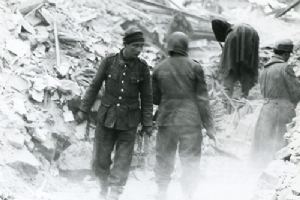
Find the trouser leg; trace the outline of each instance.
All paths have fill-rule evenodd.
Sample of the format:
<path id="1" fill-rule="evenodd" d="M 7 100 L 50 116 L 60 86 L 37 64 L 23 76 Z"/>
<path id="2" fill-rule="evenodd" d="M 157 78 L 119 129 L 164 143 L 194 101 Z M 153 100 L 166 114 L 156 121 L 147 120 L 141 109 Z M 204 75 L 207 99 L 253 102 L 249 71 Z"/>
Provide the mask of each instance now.
<path id="1" fill-rule="evenodd" d="M 132 128 L 134 129 L 126 130 L 127 131 L 116 130 L 117 134 L 117 139 L 115 151 L 114 161 L 113 166 L 110 173 L 109 179 L 109 183 L 111 187 L 111 192 L 110 190 L 109 198 L 114 199 L 118 199 L 118 197 L 122 192 L 125 185 L 127 181 L 133 154 L 135 141 L 136 132 L 136 128 Z"/>
<path id="2" fill-rule="evenodd" d="M 254 86 L 257 81 L 257 77 L 256 70 L 252 69 L 248 69 L 250 68 L 244 63 L 240 63 L 240 76 L 239 80 L 241 84 L 242 96 L 242 97 L 247 98 L 249 94 L 249 92 L 253 86 Z"/>
<path id="3" fill-rule="evenodd" d="M 175 131 L 170 127 L 165 126 L 167 127 L 159 127 L 157 136 L 156 147 L 156 156 L 155 173 L 156 181 L 159 191 L 160 195 L 165 196 L 169 184 L 171 180 L 171 175 L 174 169 L 175 162 L 175 158 L 177 147 L 177 139 L 176 132 L 172 132 Z"/>
<path id="4" fill-rule="evenodd" d="M 223 83 L 224 91 L 227 96 L 225 98 L 224 96 L 225 108 L 227 111 L 229 115 L 231 113 L 233 108 L 232 107 L 228 98 L 232 98 L 234 90 L 234 85 L 236 81 L 236 77 L 233 71 L 231 70 L 228 75 L 224 78 Z"/>
<path id="5" fill-rule="evenodd" d="M 96 128 L 95 134 L 94 147 L 94 154 L 93 169 L 95 173 L 95 175 L 99 178 L 100 182 L 101 190 L 101 195 L 106 196 L 108 189 L 108 177 L 110 173 L 110 167 L 112 162 L 111 159 L 111 154 L 114 148 L 114 145 L 116 141 L 116 136 L 114 130 L 114 129 L 107 128 L 99 124 L 98 124 Z"/>
<path id="6" fill-rule="evenodd" d="M 194 191 L 197 187 L 199 176 L 198 177 L 199 172 L 199 168 L 201 153 L 202 136 L 201 131 L 201 127 L 181 127 L 180 130 L 179 135 L 180 133 L 179 140 L 179 154 L 182 166 L 182 170 L 181 181 L 182 189 L 184 194 L 191 197 L 193 195 Z"/>

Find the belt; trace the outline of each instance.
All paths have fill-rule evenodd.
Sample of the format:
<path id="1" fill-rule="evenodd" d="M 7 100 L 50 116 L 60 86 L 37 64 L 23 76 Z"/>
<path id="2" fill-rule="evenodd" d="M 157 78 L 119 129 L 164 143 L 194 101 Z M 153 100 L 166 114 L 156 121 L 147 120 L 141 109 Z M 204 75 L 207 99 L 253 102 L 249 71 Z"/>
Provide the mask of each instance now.
<path id="1" fill-rule="evenodd" d="M 285 99 L 277 98 L 279 99 L 273 98 L 275 99 L 265 98 L 264 101 L 265 105 L 267 103 L 282 103 L 293 104 L 289 99 Z"/>

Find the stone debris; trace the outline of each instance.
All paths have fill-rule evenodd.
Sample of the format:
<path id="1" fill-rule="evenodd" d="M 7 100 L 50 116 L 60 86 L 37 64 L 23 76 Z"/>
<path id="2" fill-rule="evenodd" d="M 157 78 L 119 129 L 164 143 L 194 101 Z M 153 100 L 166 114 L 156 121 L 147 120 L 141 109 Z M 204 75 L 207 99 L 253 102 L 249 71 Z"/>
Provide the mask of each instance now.
<path id="1" fill-rule="evenodd" d="M 299 191 L 300 181 L 299 183 L 300 177 L 300 120 L 299 116 L 300 112 L 300 106 L 298 105 L 296 109 L 297 116 L 292 120 L 294 121 L 287 125 L 288 132 L 285 135 L 286 140 L 288 141 L 288 145 L 276 153 L 276 161 L 272 162 L 277 164 L 272 169 L 272 164 L 266 169 L 264 174 L 269 176 L 261 177 L 261 181 L 263 180 L 267 181 L 270 187 L 268 188 L 269 192 L 276 194 L 276 199 L 281 200 L 298 200 L 300 195 Z M 278 170 L 282 172 L 273 171 Z"/>
<path id="2" fill-rule="evenodd" d="M 61 155 L 59 160 L 58 161 L 58 166 L 60 170 L 67 171 L 90 171 L 91 167 L 92 159 L 92 151 L 93 153 L 92 144 L 89 142 L 78 142 L 75 144 L 73 144 L 64 151 Z"/>
<path id="3" fill-rule="evenodd" d="M 81 96 L 95 75 L 97 69 L 103 57 L 110 53 L 119 51 L 122 46 L 122 35 L 126 27 L 133 24 L 141 27 L 147 38 L 147 44 L 145 50 L 141 55 L 153 68 L 166 54 L 164 44 L 170 23 L 178 10 L 165 1 L 151 1 L 157 4 L 165 3 L 163 7 L 146 5 L 138 1 L 120 0 L 92 0 L 74 1 L 52 0 L 8 0 L 0 2 L 0 24 L 1 28 L 0 45 L 0 150 L 4 156 L 0 158 L 0 170 L 3 165 L 11 168 L 21 175 L 30 175 L 31 179 L 28 184 L 39 183 L 36 179 L 49 171 L 49 165 L 62 173 L 75 172 L 89 173 L 91 169 L 92 156 L 92 144 L 95 115 L 90 116 L 91 120 L 77 126 L 74 121 L 74 115 L 78 111 L 79 99 L 74 107 L 70 106 L 71 101 Z M 200 62 L 205 71 L 218 132 L 220 132 L 220 138 L 233 139 L 226 132 L 228 127 L 236 130 L 236 134 L 245 130 L 249 131 L 244 139 L 249 143 L 254 127 L 249 122 L 257 118 L 258 103 L 253 101 L 240 109 L 237 113 L 238 118 L 227 116 L 221 102 L 222 92 L 219 88 L 214 88 L 218 77 L 218 63 L 220 59 L 221 48 L 213 39 L 209 21 L 211 16 L 227 18 L 233 22 L 236 15 L 241 15 L 238 19 L 243 20 L 255 25 L 262 35 L 261 64 L 267 62 L 271 54 L 270 47 L 277 37 L 282 34 L 296 39 L 299 35 L 299 30 L 288 24 L 288 20 L 297 20 L 296 7 L 279 20 L 269 23 L 279 11 L 291 3 L 273 0 L 262 5 L 262 1 L 251 0 L 250 8 L 263 7 L 263 17 L 250 9 L 222 9 L 217 5 L 209 5 L 201 6 L 201 12 L 191 5 L 185 7 L 180 5 L 182 10 L 192 27 L 192 43 L 190 47 L 191 56 Z M 265 171 L 261 177 L 268 186 L 261 192 L 267 195 L 261 196 L 277 197 L 282 200 L 299 200 L 299 172 L 294 168 L 299 167 L 300 159 L 300 108 L 297 108 L 297 116 L 289 127 L 286 137 L 289 142 L 287 147 L 278 152 L 276 163 Z M 297 76 L 300 75 L 299 57 L 300 53 L 299 44 L 297 44 L 295 55 L 291 62 L 295 64 L 294 70 Z M 155 147 L 150 145 L 146 153 L 149 155 L 145 162 L 153 169 Z M 203 155 L 215 155 L 216 151 L 209 145 L 203 145 Z M 92 109 L 93 113 L 97 112 L 103 90 L 101 90 L 98 99 Z M 14 199 L 9 196 L 2 195 L 2 183 L 0 179 L 0 199 Z M 135 154 L 133 165 L 139 166 L 141 157 Z M 251 93 L 251 97 L 259 98 L 258 93 Z M 152 137 L 149 144 L 154 144 L 156 140 Z M 291 31 L 286 31 L 283 27 L 291 27 Z M 57 34 L 54 30 L 54 24 L 57 24 Z M 203 143 L 209 143 L 206 136 Z M 246 16 L 254 19 L 245 20 Z M 140 155 L 146 150 L 140 150 Z M 267 19 L 266 14 L 270 14 Z M 265 28 L 266 23 L 269 27 Z"/>

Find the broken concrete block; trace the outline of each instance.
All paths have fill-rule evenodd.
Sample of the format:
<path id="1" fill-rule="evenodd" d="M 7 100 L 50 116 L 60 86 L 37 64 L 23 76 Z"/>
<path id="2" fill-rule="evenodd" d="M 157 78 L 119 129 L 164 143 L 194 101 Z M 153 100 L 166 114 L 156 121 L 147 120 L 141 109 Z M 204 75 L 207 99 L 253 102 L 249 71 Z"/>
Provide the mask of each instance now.
<path id="1" fill-rule="evenodd" d="M 13 146 L 18 149 L 22 149 L 24 146 L 25 138 L 21 133 L 17 132 L 13 133 L 15 132 L 11 132 L 7 135 L 7 139 L 9 143 Z"/>
<path id="2" fill-rule="evenodd" d="M 42 156 L 50 162 L 52 162 L 54 158 L 55 154 L 56 142 L 50 139 L 47 140 L 41 143 L 39 142 L 35 142 L 34 150 L 35 152 L 39 152 Z"/>
<path id="3" fill-rule="evenodd" d="M 294 128 L 296 124 L 293 120 L 292 122 L 291 122 L 286 125 L 287 131 L 288 132 L 292 130 L 292 128 Z"/>
<path id="4" fill-rule="evenodd" d="M 25 145 L 30 152 L 32 152 L 33 151 L 35 146 L 33 142 L 31 141 L 25 141 Z"/>
<path id="5" fill-rule="evenodd" d="M 29 91 L 29 95 L 30 94 L 32 99 L 36 101 L 41 103 L 42 101 L 43 103 L 44 97 L 44 91 L 38 91 L 34 89 L 33 89 Z"/>
<path id="6" fill-rule="evenodd" d="M 63 114 L 64 120 L 65 122 L 69 122 L 74 121 L 74 116 L 72 112 L 73 111 L 68 110 L 66 111 L 64 111 Z"/>
<path id="7" fill-rule="evenodd" d="M 64 42 L 67 43 L 78 42 L 82 42 L 83 40 L 84 39 L 72 33 L 66 32 L 59 32 L 58 34 L 59 42 L 60 40 L 63 44 Z"/>
<path id="8" fill-rule="evenodd" d="M 290 160 L 290 158 L 292 154 L 292 149 L 291 151 L 290 147 L 287 146 L 287 147 L 282 148 L 281 150 L 277 152 L 275 157 L 277 158 L 275 159 L 286 160 Z"/>
<path id="9" fill-rule="evenodd" d="M 6 41 L 7 49 L 8 51 L 18 56 L 18 57 L 29 56 L 31 54 L 30 43 L 29 41 L 23 41 L 19 39 L 9 39 Z"/>
<path id="10" fill-rule="evenodd" d="M 35 30 L 33 26 L 27 21 L 26 21 L 20 13 L 17 13 L 19 18 L 19 23 L 18 21 L 19 27 L 20 25 L 22 29 L 20 30 L 24 30 L 28 32 L 29 33 L 33 34 L 33 35 L 35 34 Z"/>
<path id="11" fill-rule="evenodd" d="M 50 25 L 54 23 L 55 20 L 51 13 L 45 8 L 42 8 L 38 10 L 37 13 L 38 17 L 40 17 L 40 18 L 46 25 Z"/>
<path id="12" fill-rule="evenodd" d="M 296 177 L 295 178 L 292 183 L 291 186 L 292 193 L 297 196 L 300 196 L 300 175 L 299 175 Z"/>
<path id="13" fill-rule="evenodd" d="M 47 138 L 48 132 L 48 130 L 40 128 L 36 128 L 33 133 L 32 137 L 36 140 L 41 143 L 46 142 L 48 137 Z"/>
<path id="14" fill-rule="evenodd" d="M 81 90 L 79 86 L 78 86 L 76 82 L 69 80 L 60 80 L 60 85 L 58 87 L 58 91 L 59 91 L 64 94 L 71 94 L 75 96 L 75 95 L 80 96 L 81 92 Z"/>
<path id="15" fill-rule="evenodd" d="M 263 172 L 260 177 L 260 181 L 261 180 L 265 183 L 264 186 L 265 187 L 269 189 L 275 189 L 280 180 L 280 176 L 285 173 L 288 167 L 284 161 L 280 160 L 276 160 L 276 161 L 271 162 L 268 166 Z"/>
<path id="16" fill-rule="evenodd" d="M 24 149 L 13 152 L 13 154 L 8 157 L 6 161 L 6 164 L 21 172 L 22 172 L 28 175 L 33 175 L 37 174 L 40 166 L 41 166 L 39 161 L 26 149 L 24 147 Z"/>
<path id="17" fill-rule="evenodd" d="M 17 113 L 21 115 L 26 115 L 27 113 L 27 109 L 26 109 L 24 100 L 19 98 L 14 98 L 13 101 L 13 110 Z"/>
<path id="18" fill-rule="evenodd" d="M 49 32 L 47 28 L 48 27 L 42 26 L 38 26 L 36 27 L 35 28 L 37 31 L 36 36 L 36 40 L 41 43 L 49 41 Z"/>
<path id="19" fill-rule="evenodd" d="M 292 155 L 290 158 L 290 162 L 294 163 L 295 164 L 299 164 L 300 162 L 300 155 Z"/>
<path id="20" fill-rule="evenodd" d="M 59 65 L 61 66 L 56 66 L 56 70 L 57 70 L 59 76 L 61 77 L 65 77 L 67 76 L 69 71 L 71 67 L 70 63 L 68 62 L 63 62 Z"/>
<path id="21" fill-rule="evenodd" d="M 32 12 L 28 14 L 29 15 L 24 16 L 24 19 L 34 27 L 42 22 L 43 21 L 39 18 L 35 16 L 35 12 Z"/>
<path id="22" fill-rule="evenodd" d="M 56 91 L 52 94 L 51 99 L 52 101 L 56 101 L 60 99 L 60 98 L 57 91 Z"/>
<path id="23" fill-rule="evenodd" d="M 45 2 L 45 0 L 25 0 L 27 1 L 22 1 L 22 3 L 18 8 L 20 12 L 24 15 L 28 14 L 31 11 L 37 7 L 41 4 Z"/>
<path id="24" fill-rule="evenodd" d="M 58 161 L 58 165 L 60 170 L 70 171 L 85 170 L 90 170 L 91 168 L 93 145 L 89 142 L 79 142 L 75 144 L 73 144 L 69 147 L 63 152 L 62 153 L 59 160 Z"/>
<path id="25" fill-rule="evenodd" d="M 3 72 L 4 73 L 0 73 L 0 83 L 1 85 L 5 85 L 6 87 L 10 87 L 20 92 L 26 92 L 29 88 L 30 85 L 28 81 L 24 79 L 19 76 Z"/>
<path id="26" fill-rule="evenodd" d="M 297 196 L 293 194 L 291 194 L 287 196 L 285 200 L 300 200 L 300 196 Z"/>
<path id="27" fill-rule="evenodd" d="M 289 189 L 284 189 L 284 190 L 279 192 L 277 199 L 278 200 L 287 200 L 288 196 L 292 195 L 292 193 L 291 189 L 287 188 Z"/>
<path id="28" fill-rule="evenodd" d="M 82 122 L 84 123 L 79 124 L 76 126 L 76 130 L 75 135 L 78 140 L 82 140 L 85 139 L 86 131 L 87 121 Z"/>

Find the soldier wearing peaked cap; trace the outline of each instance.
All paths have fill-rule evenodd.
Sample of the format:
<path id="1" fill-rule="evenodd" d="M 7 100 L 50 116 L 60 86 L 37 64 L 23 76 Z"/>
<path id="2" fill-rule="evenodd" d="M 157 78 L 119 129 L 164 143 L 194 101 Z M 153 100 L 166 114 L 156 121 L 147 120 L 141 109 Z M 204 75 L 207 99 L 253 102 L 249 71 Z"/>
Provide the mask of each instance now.
<path id="1" fill-rule="evenodd" d="M 255 163 L 264 164 L 273 159 L 275 153 L 285 145 L 284 135 L 286 131 L 286 124 L 290 122 L 295 115 L 295 105 L 300 101 L 300 83 L 293 70 L 293 66 L 287 63 L 293 50 L 293 42 L 288 39 L 277 41 L 274 47 L 274 54 L 268 63 L 264 67 L 259 80 L 262 94 L 265 100 L 256 125 L 255 130 L 255 134 L 253 144 L 253 151 L 252 156 L 255 161 L 261 161 Z"/>
<path id="2" fill-rule="evenodd" d="M 141 52 L 144 44 L 144 38 L 143 34 L 139 29 L 132 27 L 127 30 L 123 38 L 124 48 L 118 53 L 105 57 L 100 64 L 96 75 L 87 90 L 82 100 L 80 111 L 77 115 L 78 122 L 82 122 L 93 104 L 100 89 L 105 81 L 105 89 L 98 112 L 98 121 L 95 133 L 94 157 L 93 168 L 100 181 L 102 197 L 111 200 L 117 200 L 122 192 L 127 180 L 133 153 L 136 133 L 138 124 L 142 123 L 142 133 L 151 134 L 152 130 L 152 113 L 153 109 L 152 98 L 152 90 L 149 67 L 145 61 L 141 60 L 138 56 Z M 112 163 L 111 156 L 114 149 L 116 149 Z"/>

